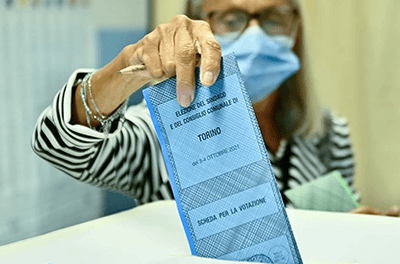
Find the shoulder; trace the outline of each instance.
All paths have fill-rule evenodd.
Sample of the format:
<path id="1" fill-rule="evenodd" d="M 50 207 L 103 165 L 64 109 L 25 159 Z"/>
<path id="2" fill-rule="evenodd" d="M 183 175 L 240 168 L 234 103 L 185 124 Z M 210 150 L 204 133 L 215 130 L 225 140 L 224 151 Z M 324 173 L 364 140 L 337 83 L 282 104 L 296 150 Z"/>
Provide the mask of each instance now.
<path id="1" fill-rule="evenodd" d="M 324 131 L 322 137 L 321 136 L 322 141 L 328 142 L 332 143 L 330 145 L 339 147 L 340 148 L 346 147 L 350 147 L 350 129 L 348 119 L 330 110 L 325 110 L 323 117 L 323 129 Z"/>
<path id="2" fill-rule="evenodd" d="M 323 130 L 320 134 L 315 136 L 311 139 L 316 149 L 321 160 L 325 165 L 329 167 L 336 166 L 336 163 L 349 163 L 353 164 L 353 152 L 350 135 L 350 130 L 349 123 L 347 118 L 336 113 L 330 110 L 325 110 L 323 116 Z"/>
<path id="3" fill-rule="evenodd" d="M 318 121 L 322 123 L 320 127 L 320 131 L 318 131 L 306 136 L 304 136 L 304 140 L 308 141 L 312 144 L 318 147 L 322 147 L 332 141 L 336 142 L 339 144 L 343 145 L 344 143 L 349 144 L 350 132 L 350 127 L 347 118 L 341 115 L 336 113 L 329 109 L 324 109 L 322 112 L 322 120 Z"/>
<path id="4" fill-rule="evenodd" d="M 332 159 L 341 157 L 342 158 L 347 157 L 352 155 L 352 146 L 350 136 L 350 130 L 349 123 L 347 118 L 338 114 L 334 112 L 329 109 L 325 109 L 322 113 L 322 117 L 320 121 L 322 123 L 320 131 L 318 131 L 306 136 L 302 136 L 297 139 L 301 141 L 312 149 L 314 154 L 319 157 L 319 158 L 325 165 L 330 163 Z"/>
<path id="5" fill-rule="evenodd" d="M 329 110 L 325 110 L 323 116 L 324 128 L 325 132 L 330 133 L 336 134 L 340 136 L 347 137 L 349 136 L 350 132 L 349 126 L 347 118 L 339 115 Z"/>

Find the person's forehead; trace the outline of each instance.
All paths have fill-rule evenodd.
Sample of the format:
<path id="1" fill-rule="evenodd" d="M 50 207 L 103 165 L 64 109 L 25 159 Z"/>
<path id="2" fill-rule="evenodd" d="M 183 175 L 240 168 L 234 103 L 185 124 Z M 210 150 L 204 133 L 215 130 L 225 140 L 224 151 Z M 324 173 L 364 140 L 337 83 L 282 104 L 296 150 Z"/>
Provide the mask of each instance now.
<path id="1" fill-rule="evenodd" d="M 287 0 L 203 0 L 202 12 L 207 13 L 218 10 L 226 10 L 234 8 L 237 8 L 245 10 L 251 13 L 254 13 L 265 8 L 282 5 L 288 2 Z"/>

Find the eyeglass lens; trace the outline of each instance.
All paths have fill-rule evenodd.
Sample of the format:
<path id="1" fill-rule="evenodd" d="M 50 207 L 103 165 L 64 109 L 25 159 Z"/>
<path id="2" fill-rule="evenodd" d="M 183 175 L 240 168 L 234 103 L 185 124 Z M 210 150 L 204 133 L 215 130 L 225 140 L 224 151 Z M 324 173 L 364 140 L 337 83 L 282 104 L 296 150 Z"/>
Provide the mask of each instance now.
<path id="1" fill-rule="evenodd" d="M 257 17 L 260 25 L 267 34 L 272 35 L 285 35 L 290 36 L 292 32 L 297 16 L 295 11 L 291 8 L 287 8 L 283 7 L 277 7 L 265 9 L 253 15 L 252 15 L 241 9 L 233 9 L 225 11 L 221 11 L 213 12 L 210 17 L 210 24 L 213 32 L 218 35 L 224 35 L 228 33 L 234 33 L 238 36 L 246 29 L 250 21 L 253 17 Z"/>

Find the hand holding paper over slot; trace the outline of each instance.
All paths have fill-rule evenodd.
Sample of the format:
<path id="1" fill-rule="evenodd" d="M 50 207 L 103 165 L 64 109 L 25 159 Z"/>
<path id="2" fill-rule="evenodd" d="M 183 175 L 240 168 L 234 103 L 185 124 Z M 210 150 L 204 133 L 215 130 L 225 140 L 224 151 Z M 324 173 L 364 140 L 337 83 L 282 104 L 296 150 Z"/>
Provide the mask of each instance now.
<path id="1" fill-rule="evenodd" d="M 176 98 L 176 79 L 172 78 L 143 91 L 160 142 L 180 216 L 193 255 L 218 259 L 273 263 L 302 263 L 296 243 L 270 163 L 251 103 L 245 89 L 234 54 L 228 54 L 222 58 L 220 75 L 214 85 L 210 87 L 202 86 L 199 80 L 199 72 L 196 68 L 196 92 L 194 101 L 187 109 L 180 106 Z"/>

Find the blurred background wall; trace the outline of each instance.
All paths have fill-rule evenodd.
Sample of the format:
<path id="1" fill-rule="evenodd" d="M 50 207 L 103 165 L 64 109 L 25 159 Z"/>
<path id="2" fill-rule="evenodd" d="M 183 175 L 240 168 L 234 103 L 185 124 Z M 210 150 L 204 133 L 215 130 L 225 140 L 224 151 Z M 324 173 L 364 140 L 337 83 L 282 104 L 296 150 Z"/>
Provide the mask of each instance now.
<path id="1" fill-rule="evenodd" d="M 66 176 L 35 156 L 29 145 L 35 123 L 41 112 L 52 102 L 52 98 L 62 86 L 74 68 L 83 66 L 92 67 L 96 66 L 95 36 L 94 25 L 90 18 L 90 4 L 65 3 L 58 1 L 0 1 L 0 121 L 1 125 L 0 134 L 0 245 L 29 237 L 98 217 L 101 211 L 101 192 L 95 188 L 81 184 Z"/>
<path id="2" fill-rule="evenodd" d="M 150 17 L 148 11 L 152 11 L 148 0 L 131 1 L 117 0 L 110 1 L 104 0 L 0 0 L 0 6 L 0 136 L 0 245 L 34 236 L 79 223 L 132 206 L 133 200 L 120 195 L 81 183 L 54 168 L 46 162 L 35 155 L 31 149 L 30 142 L 35 123 L 42 111 L 51 104 L 55 94 L 60 90 L 70 74 L 77 68 L 94 68 L 103 66 L 119 53 L 124 46 L 139 40 L 148 32 Z"/>
<path id="3" fill-rule="evenodd" d="M 362 199 L 360 203 L 373 206 L 383 211 L 394 205 L 400 206 L 400 140 L 399 136 L 400 124 L 400 46 L 400 17 L 397 13 L 400 9 L 400 1 L 396 0 L 340 0 L 334 1 L 322 0 L 302 0 L 303 15 L 310 58 L 311 76 L 316 90 L 318 90 L 321 102 L 329 106 L 336 112 L 348 118 L 355 150 L 356 164 L 356 185 L 361 193 Z"/>
<path id="4" fill-rule="evenodd" d="M 132 207 L 134 203 L 131 199 L 114 192 L 104 191 L 78 182 L 53 168 L 35 156 L 30 148 L 29 143 L 35 122 L 43 109 L 50 104 L 55 93 L 60 89 L 74 69 L 81 67 L 101 67 L 117 55 L 124 46 L 137 41 L 158 24 L 166 23 L 175 15 L 183 12 L 185 0 L 112 0 L 2 0 L 0 5 L 0 119 L 2 126 L 0 133 L 0 245 L 40 234 Z M 398 77 L 400 72 L 400 17 L 396 14 L 400 7 L 400 0 L 336 0 L 301 0 L 311 73 L 309 77 L 318 93 L 321 103 L 327 105 L 335 112 L 349 119 L 356 156 L 356 184 L 362 195 L 362 204 L 372 205 L 383 211 L 396 204 L 400 205 L 400 181 L 397 172 L 400 167 L 400 140 L 397 135 L 400 128 L 400 81 Z M 133 97 L 131 104 L 140 99 L 140 95 Z"/>

